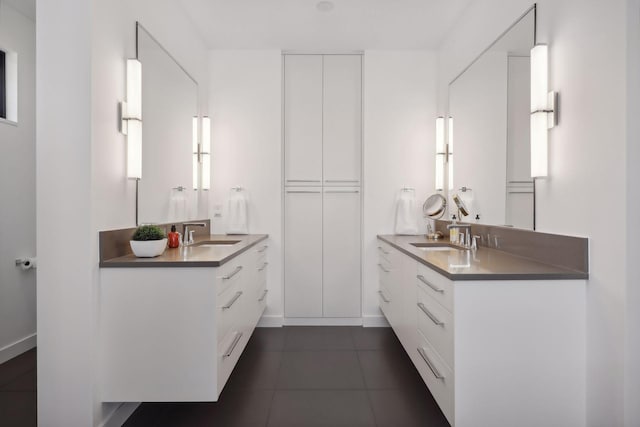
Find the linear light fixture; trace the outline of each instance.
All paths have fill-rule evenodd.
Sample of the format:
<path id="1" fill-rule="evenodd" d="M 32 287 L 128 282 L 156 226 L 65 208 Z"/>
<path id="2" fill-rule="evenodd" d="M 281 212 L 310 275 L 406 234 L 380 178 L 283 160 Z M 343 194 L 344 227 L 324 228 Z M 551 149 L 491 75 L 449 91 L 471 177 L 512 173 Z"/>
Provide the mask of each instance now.
<path id="1" fill-rule="evenodd" d="M 531 144 L 531 177 L 536 178 L 544 177 L 548 176 L 548 133 L 557 123 L 557 94 L 548 90 L 548 45 L 540 44 L 533 47 L 531 51 L 531 137 L 530 146 Z"/>
<path id="2" fill-rule="evenodd" d="M 448 119 L 448 135 L 446 147 L 446 156 L 448 167 L 448 184 L 449 190 L 454 190 L 454 172 L 453 159 L 454 129 L 454 122 L 453 117 L 449 116 Z"/>
<path id="3" fill-rule="evenodd" d="M 202 189 L 206 191 L 210 189 L 211 179 L 211 120 L 207 115 L 202 118 L 202 166 Z"/>
<path id="4" fill-rule="evenodd" d="M 198 116 L 194 116 L 192 119 L 192 134 L 193 166 L 192 176 L 193 184 L 193 189 L 196 190 L 199 188 L 199 170 L 201 150 L 199 142 L 199 135 Z"/>
<path id="5" fill-rule="evenodd" d="M 142 176 L 142 63 L 136 59 L 128 59 L 126 65 L 127 72 L 126 87 L 127 101 L 121 103 L 121 132 L 127 136 L 127 177 L 130 179 L 140 180 Z"/>
<path id="6" fill-rule="evenodd" d="M 436 191 L 444 190 L 444 178 L 446 158 L 445 137 L 445 118 L 441 116 L 436 118 L 436 154 L 435 181 Z"/>

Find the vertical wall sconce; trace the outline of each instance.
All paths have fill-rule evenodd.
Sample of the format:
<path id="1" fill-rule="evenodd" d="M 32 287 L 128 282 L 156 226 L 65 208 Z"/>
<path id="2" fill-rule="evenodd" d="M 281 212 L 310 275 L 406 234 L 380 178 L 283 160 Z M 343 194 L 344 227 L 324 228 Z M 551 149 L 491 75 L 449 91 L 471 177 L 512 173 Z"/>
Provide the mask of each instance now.
<path id="1" fill-rule="evenodd" d="M 448 142 L 446 146 L 447 159 L 448 169 L 448 186 L 449 190 L 454 190 L 454 170 L 453 165 L 454 161 L 453 154 L 453 145 L 454 141 L 453 132 L 453 117 L 448 117 Z"/>
<path id="2" fill-rule="evenodd" d="M 435 181 L 436 191 L 440 191 L 444 190 L 445 166 L 446 162 L 445 131 L 445 117 L 438 117 L 436 120 L 436 154 Z"/>
<path id="3" fill-rule="evenodd" d="M 127 135 L 127 178 L 132 179 L 141 180 L 142 166 L 142 66 L 141 62 L 136 59 L 127 59 L 127 81 L 126 85 L 127 101 L 121 103 L 121 130 L 123 134 Z"/>
<path id="4" fill-rule="evenodd" d="M 210 190 L 211 174 L 211 119 L 207 116 L 202 117 L 202 150 L 201 154 L 202 162 L 202 190 Z"/>
<path id="5" fill-rule="evenodd" d="M 192 151 L 193 149 L 192 175 L 193 189 L 196 190 L 199 188 L 199 176 L 200 154 L 199 134 L 198 117 L 194 116 L 192 119 Z"/>
<path id="6" fill-rule="evenodd" d="M 556 106 L 557 96 L 556 92 L 549 92 L 548 85 L 548 49 L 547 45 L 536 45 L 531 51 L 531 142 L 531 176 L 535 178 L 548 176 L 548 131 L 557 124 L 557 110 Z"/>

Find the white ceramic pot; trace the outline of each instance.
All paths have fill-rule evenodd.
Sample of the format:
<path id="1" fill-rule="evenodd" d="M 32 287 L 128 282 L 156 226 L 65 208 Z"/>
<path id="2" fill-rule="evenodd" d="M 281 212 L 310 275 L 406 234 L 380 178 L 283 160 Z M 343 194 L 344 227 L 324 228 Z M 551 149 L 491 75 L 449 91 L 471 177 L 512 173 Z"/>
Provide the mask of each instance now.
<path id="1" fill-rule="evenodd" d="M 138 241 L 131 240 L 130 243 L 131 248 L 136 257 L 140 257 L 147 258 L 155 257 L 161 255 L 165 250 L 167 246 L 167 238 L 160 240 Z"/>

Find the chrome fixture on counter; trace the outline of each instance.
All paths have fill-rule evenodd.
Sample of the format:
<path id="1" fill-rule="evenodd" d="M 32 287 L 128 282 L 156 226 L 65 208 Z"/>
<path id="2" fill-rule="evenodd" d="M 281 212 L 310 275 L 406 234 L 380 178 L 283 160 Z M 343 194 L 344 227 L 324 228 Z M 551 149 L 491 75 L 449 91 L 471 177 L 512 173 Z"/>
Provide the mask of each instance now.
<path id="1" fill-rule="evenodd" d="M 189 227 L 205 227 L 208 225 L 204 223 L 197 223 L 193 222 L 191 223 L 183 223 L 183 245 L 186 246 L 192 245 L 194 242 L 193 236 L 194 230 L 188 230 Z"/>

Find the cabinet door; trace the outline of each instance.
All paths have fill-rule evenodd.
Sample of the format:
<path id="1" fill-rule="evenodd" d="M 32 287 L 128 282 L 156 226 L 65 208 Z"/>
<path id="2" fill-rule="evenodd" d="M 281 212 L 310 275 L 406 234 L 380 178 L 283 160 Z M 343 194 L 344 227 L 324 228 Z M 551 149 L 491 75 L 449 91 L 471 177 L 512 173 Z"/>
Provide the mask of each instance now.
<path id="1" fill-rule="evenodd" d="M 285 317 L 322 317 L 322 283 L 323 279 L 322 262 L 322 193 L 320 188 L 286 188 L 285 193 Z"/>
<path id="2" fill-rule="evenodd" d="M 360 55 L 324 55 L 323 143 L 324 181 L 325 185 L 336 185 L 355 186 L 360 185 L 361 173 L 362 117 L 362 60 Z"/>
<path id="3" fill-rule="evenodd" d="M 324 317 L 361 317 L 361 212 L 360 192 L 359 188 L 337 188 L 329 189 L 325 188 L 324 192 L 323 213 L 323 257 L 324 261 L 323 270 L 323 295 Z"/>
<path id="4" fill-rule="evenodd" d="M 322 55 L 284 55 L 284 113 L 285 175 L 286 185 L 298 186 L 303 185 L 321 185 L 322 177 Z"/>

